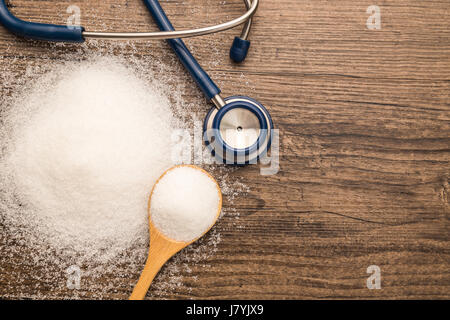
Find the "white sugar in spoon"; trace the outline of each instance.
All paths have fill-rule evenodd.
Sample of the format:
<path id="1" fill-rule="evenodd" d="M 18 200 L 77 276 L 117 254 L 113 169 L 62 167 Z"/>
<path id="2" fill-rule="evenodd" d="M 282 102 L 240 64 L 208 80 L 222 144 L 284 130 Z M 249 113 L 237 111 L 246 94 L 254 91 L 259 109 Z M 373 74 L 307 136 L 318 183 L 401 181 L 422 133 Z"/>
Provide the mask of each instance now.
<path id="1" fill-rule="evenodd" d="M 163 173 L 153 187 L 149 200 L 149 217 L 150 245 L 148 257 L 143 271 L 131 295 L 129 300 L 143 300 L 153 280 L 163 265 L 175 254 L 200 238 L 209 231 L 216 222 L 220 214 L 222 206 L 222 196 L 220 188 L 216 180 L 207 171 L 192 165 L 179 165 L 171 168 Z M 200 211 L 204 215 L 198 215 Z M 202 190 L 202 186 L 207 188 Z"/>

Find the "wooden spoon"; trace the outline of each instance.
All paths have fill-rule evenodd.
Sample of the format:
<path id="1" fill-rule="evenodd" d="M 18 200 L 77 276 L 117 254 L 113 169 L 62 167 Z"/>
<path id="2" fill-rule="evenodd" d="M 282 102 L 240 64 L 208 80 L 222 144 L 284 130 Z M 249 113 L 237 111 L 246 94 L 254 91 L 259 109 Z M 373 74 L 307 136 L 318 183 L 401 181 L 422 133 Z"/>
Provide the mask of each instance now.
<path id="1" fill-rule="evenodd" d="M 171 168 L 164 172 L 154 185 L 151 192 L 148 205 L 149 215 L 150 246 L 147 260 L 143 271 L 129 299 L 132 300 L 143 300 L 153 280 L 163 265 L 175 254 L 184 248 L 196 241 L 208 232 L 216 222 L 220 214 L 222 206 L 222 194 L 219 186 L 216 180 L 206 171 L 196 166 L 190 165 L 179 165 Z M 150 213 L 151 211 L 150 205 L 152 196 L 156 186 L 168 172 L 176 168 L 183 167 L 190 167 L 200 171 L 209 177 L 216 185 L 217 189 L 219 192 L 219 201 L 216 218 L 209 228 L 199 237 L 189 242 L 181 242 L 168 238 L 157 229 L 152 222 Z"/>

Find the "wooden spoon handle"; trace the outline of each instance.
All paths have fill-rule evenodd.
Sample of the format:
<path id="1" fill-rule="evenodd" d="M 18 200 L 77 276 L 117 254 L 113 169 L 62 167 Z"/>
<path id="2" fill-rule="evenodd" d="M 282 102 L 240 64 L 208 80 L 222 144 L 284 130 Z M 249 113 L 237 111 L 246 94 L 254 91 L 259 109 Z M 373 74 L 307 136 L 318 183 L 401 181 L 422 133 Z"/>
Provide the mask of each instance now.
<path id="1" fill-rule="evenodd" d="M 153 280 L 161 268 L 168 259 L 162 261 L 158 259 L 160 261 L 151 260 L 150 254 L 143 271 L 129 299 L 130 300 L 142 300 L 144 299 L 149 288 Z"/>
<path id="2" fill-rule="evenodd" d="M 151 225 L 150 226 L 150 246 L 148 258 L 143 271 L 129 299 L 130 300 L 143 300 L 153 280 L 163 265 L 176 253 L 188 245 L 188 243 L 177 242 L 171 241 L 160 234 L 158 230 Z"/>

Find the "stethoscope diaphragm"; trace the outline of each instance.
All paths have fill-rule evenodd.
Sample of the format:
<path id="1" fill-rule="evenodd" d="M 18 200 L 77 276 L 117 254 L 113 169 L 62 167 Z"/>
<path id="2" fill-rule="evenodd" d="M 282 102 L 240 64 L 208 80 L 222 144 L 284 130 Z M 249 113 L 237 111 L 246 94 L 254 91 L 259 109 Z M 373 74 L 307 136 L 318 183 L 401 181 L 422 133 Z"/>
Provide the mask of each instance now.
<path id="1" fill-rule="evenodd" d="M 224 99 L 225 105 L 220 108 L 213 107 L 206 117 L 203 128 L 204 132 L 204 139 L 205 143 L 214 156 L 225 163 L 230 164 L 243 165 L 256 163 L 261 157 L 265 155 L 270 147 L 272 138 L 273 123 L 270 115 L 263 105 L 250 98 L 241 96 L 235 96 Z"/>

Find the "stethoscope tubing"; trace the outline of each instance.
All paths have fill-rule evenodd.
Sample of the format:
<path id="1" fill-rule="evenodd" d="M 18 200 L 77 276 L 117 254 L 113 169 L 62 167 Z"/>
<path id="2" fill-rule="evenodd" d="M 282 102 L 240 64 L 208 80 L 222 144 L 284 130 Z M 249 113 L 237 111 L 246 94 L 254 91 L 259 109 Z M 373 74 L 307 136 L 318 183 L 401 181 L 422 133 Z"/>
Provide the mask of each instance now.
<path id="1" fill-rule="evenodd" d="M 194 57 L 181 39 L 168 39 L 167 41 L 174 51 L 183 65 L 191 75 L 205 95 L 210 100 L 221 93 L 221 91 Z M 173 31 L 174 28 L 160 4 L 158 0 L 144 0 L 144 2 L 154 19 L 160 30 L 167 31 Z"/>

